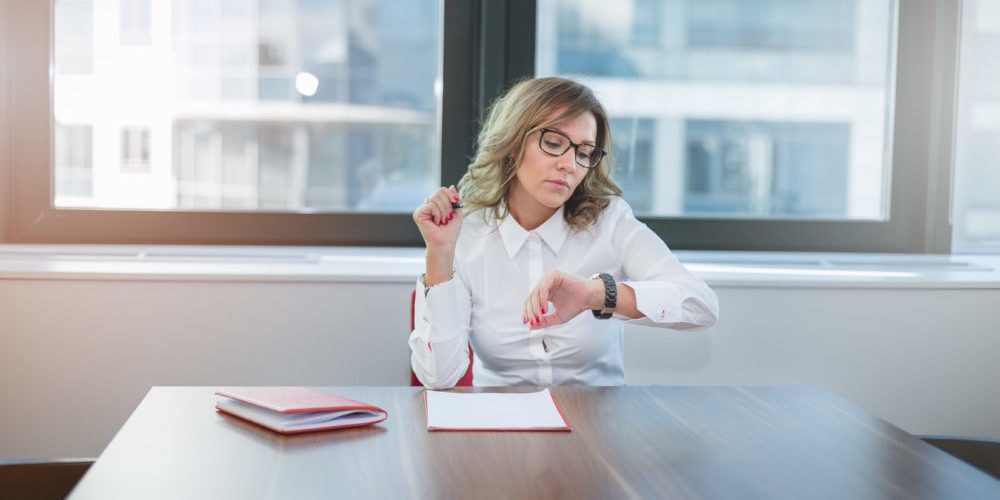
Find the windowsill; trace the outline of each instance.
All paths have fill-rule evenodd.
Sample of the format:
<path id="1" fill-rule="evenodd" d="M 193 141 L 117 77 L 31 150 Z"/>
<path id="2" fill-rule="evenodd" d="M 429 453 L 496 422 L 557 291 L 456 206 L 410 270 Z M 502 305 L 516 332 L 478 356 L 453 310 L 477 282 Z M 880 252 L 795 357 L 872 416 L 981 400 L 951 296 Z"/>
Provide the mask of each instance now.
<path id="1" fill-rule="evenodd" d="M 424 250 L 420 248 L 316 247 L 55 245 L 0 245 L 0 279 L 64 280 L 292 282 L 356 282 L 413 283 L 422 271 Z M 1000 255 L 930 255 L 679 251 L 675 254 L 688 268 L 715 286 L 738 287 L 856 287 L 919 288 L 1000 288 Z"/>

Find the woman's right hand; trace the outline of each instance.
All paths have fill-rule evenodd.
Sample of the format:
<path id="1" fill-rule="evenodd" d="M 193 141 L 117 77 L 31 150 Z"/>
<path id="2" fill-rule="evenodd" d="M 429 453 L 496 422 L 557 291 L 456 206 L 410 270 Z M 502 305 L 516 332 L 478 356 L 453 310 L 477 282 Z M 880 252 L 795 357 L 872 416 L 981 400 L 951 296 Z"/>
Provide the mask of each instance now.
<path id="1" fill-rule="evenodd" d="M 439 188 L 426 199 L 413 213 L 413 218 L 423 238 L 429 252 L 442 250 L 453 251 L 457 241 L 461 227 L 463 212 L 461 208 L 454 208 L 453 203 L 459 203 L 460 199 L 455 186 Z"/>

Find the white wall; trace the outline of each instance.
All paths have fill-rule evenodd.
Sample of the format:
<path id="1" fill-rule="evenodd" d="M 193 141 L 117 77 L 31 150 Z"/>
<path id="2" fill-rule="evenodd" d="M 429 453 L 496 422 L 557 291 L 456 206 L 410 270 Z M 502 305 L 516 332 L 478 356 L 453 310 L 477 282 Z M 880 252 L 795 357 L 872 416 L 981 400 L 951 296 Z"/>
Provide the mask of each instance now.
<path id="1" fill-rule="evenodd" d="M 407 336 L 410 283 L 281 283 L 0 279 L 0 458 L 97 456 L 152 385 L 403 385 L 409 383 Z M 637 328 L 627 331 L 627 370 L 632 384 L 820 384 L 913 433 L 984 435 L 1000 439 L 1000 368 L 1000 289 L 802 288 L 734 287 L 716 286 L 722 303 L 722 320 L 712 329 L 692 334 Z"/>

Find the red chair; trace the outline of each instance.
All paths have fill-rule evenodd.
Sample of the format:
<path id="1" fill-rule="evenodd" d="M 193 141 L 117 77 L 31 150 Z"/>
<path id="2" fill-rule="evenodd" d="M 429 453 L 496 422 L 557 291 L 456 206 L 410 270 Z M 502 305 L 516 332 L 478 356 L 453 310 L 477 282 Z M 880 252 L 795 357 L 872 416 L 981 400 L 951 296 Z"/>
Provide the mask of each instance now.
<path id="1" fill-rule="evenodd" d="M 473 355 L 471 345 L 469 347 L 469 364 L 465 373 L 456 384 L 456 386 L 472 386 L 472 361 Z M 412 332 L 415 327 L 415 322 L 414 318 L 415 314 L 415 295 L 416 291 L 411 292 L 410 317 L 410 331 Z M 411 367 L 411 386 L 422 386 L 422 384 L 414 373 Z"/>

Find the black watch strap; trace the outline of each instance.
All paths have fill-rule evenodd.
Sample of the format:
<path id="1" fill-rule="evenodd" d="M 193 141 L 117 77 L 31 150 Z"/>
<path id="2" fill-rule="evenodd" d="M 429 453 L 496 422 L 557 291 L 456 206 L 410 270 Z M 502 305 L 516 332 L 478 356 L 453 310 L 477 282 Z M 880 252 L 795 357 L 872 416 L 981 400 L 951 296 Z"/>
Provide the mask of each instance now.
<path id="1" fill-rule="evenodd" d="M 615 310 L 617 302 L 617 288 L 613 277 L 607 273 L 599 273 L 592 276 L 591 279 L 601 278 L 605 286 L 605 294 L 604 307 L 599 310 L 592 310 L 594 317 L 600 319 L 607 319 L 611 318 Z"/>

